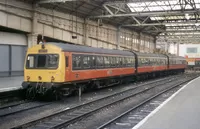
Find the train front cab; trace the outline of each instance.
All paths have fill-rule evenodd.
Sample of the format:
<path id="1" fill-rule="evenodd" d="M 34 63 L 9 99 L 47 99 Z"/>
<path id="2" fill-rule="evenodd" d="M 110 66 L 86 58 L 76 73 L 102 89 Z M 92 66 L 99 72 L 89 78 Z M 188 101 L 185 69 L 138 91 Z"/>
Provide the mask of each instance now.
<path id="1" fill-rule="evenodd" d="M 53 88 L 54 87 L 60 86 L 65 80 L 65 58 L 66 58 L 65 54 L 60 48 L 50 44 L 40 44 L 32 47 L 28 49 L 24 65 L 24 80 L 21 86 L 25 89 L 31 89 L 29 92 L 33 94 L 33 92 L 37 93 L 41 92 L 42 93 L 47 92 Z"/>

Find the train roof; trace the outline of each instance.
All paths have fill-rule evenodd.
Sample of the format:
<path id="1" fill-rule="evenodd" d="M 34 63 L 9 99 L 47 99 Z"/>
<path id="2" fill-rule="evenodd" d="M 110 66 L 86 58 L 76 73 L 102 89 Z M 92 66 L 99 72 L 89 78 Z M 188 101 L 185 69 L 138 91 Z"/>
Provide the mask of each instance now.
<path id="1" fill-rule="evenodd" d="M 91 53 L 109 54 L 114 55 L 119 55 L 130 56 L 134 56 L 134 54 L 132 52 L 120 50 L 107 49 L 103 48 L 87 47 L 89 46 L 77 45 L 64 43 L 48 42 L 44 44 L 51 44 L 56 46 L 60 48 L 64 51 L 71 52 L 76 52 Z"/>
<path id="2" fill-rule="evenodd" d="M 180 59 L 184 59 L 186 58 L 182 56 L 170 55 L 166 55 L 170 58 L 175 58 Z"/>
<path id="3" fill-rule="evenodd" d="M 137 56 L 150 57 L 160 57 L 167 58 L 167 56 L 163 54 L 159 54 L 151 53 L 146 53 L 134 52 Z"/>

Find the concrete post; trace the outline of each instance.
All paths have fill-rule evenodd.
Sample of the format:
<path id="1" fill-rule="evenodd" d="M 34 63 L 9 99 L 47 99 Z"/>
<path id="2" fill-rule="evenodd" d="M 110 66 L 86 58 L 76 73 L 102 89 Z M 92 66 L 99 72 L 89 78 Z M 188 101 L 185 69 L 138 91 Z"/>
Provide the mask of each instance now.
<path id="1" fill-rule="evenodd" d="M 117 29 L 117 35 L 116 39 L 117 45 L 117 49 L 120 49 L 120 32 L 121 28 L 120 25 Z"/>
<path id="2" fill-rule="evenodd" d="M 149 37 L 148 46 L 148 52 L 151 53 L 152 53 L 151 46 L 151 41 Z"/>
<path id="3" fill-rule="evenodd" d="M 144 34 L 143 38 L 144 36 L 143 42 L 144 40 L 143 48 L 144 52 L 148 52 L 146 50 L 146 36 Z"/>
<path id="4" fill-rule="evenodd" d="M 132 32 L 131 39 L 131 50 L 133 50 L 133 42 L 134 34 Z"/>
<path id="5" fill-rule="evenodd" d="M 32 26 L 32 30 L 31 34 L 26 35 L 28 36 L 28 47 L 31 47 L 37 44 L 38 29 L 37 26 L 38 28 L 37 24 L 38 24 L 37 12 L 35 10 L 37 5 L 35 4 L 34 3 L 33 8 L 32 23 L 32 25 L 31 28 Z"/>
<path id="6" fill-rule="evenodd" d="M 138 42 L 138 50 L 140 53 L 141 45 L 141 32 L 139 33 Z"/>
<path id="7" fill-rule="evenodd" d="M 86 19 L 84 19 L 84 23 L 83 28 L 84 32 L 82 33 L 84 34 L 83 39 L 83 44 L 86 45 L 87 45 L 88 33 L 87 29 L 88 25 L 88 20 Z"/>
<path id="8" fill-rule="evenodd" d="M 156 49 L 156 35 L 154 38 L 153 44 L 154 46 L 153 47 L 153 51 L 157 50 Z"/>
<path id="9" fill-rule="evenodd" d="M 177 46 L 177 56 L 179 56 L 179 47 L 180 43 L 178 41 Z"/>
<path id="10" fill-rule="evenodd" d="M 28 36 L 28 47 L 31 47 L 37 44 L 37 36 L 39 35 L 35 34 L 30 34 L 26 35 Z"/>

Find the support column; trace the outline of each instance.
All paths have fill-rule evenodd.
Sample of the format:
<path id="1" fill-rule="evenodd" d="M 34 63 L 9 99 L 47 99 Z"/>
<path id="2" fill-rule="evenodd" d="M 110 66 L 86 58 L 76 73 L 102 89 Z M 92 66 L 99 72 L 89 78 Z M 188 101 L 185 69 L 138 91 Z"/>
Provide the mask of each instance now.
<path id="1" fill-rule="evenodd" d="M 138 50 L 140 53 L 141 45 L 141 32 L 139 33 L 138 42 Z"/>
<path id="2" fill-rule="evenodd" d="M 179 47 L 180 43 L 178 41 L 177 46 L 177 56 L 179 56 Z"/>
<path id="3" fill-rule="evenodd" d="M 143 41 L 144 41 L 143 49 L 145 53 L 146 51 L 146 36 L 144 34 L 143 38 L 144 37 Z"/>
<path id="4" fill-rule="evenodd" d="M 37 16 L 36 7 L 38 5 L 34 4 L 36 5 L 33 5 L 33 11 L 32 20 L 32 24 L 31 28 L 32 26 L 32 30 L 31 34 L 28 34 L 28 47 L 31 47 L 37 44 L 38 29 L 37 26 L 38 28 L 37 23 L 38 25 L 38 20 Z"/>
<path id="5" fill-rule="evenodd" d="M 149 37 L 148 46 L 148 52 L 151 53 L 152 53 L 151 46 L 151 41 Z"/>
<path id="6" fill-rule="evenodd" d="M 131 39 L 131 52 L 133 49 L 133 44 L 134 34 L 132 32 Z"/>
<path id="7" fill-rule="evenodd" d="M 153 50 L 155 53 L 156 49 L 156 37 L 155 35 L 153 42 Z"/>
<path id="8" fill-rule="evenodd" d="M 86 19 L 84 19 L 84 23 L 83 30 L 84 30 L 83 35 L 84 33 L 83 40 L 83 44 L 86 45 L 87 45 L 88 39 L 87 41 L 88 37 L 88 30 L 87 32 L 88 24 L 88 20 Z"/>
<path id="9" fill-rule="evenodd" d="M 121 27 L 120 25 L 117 29 L 117 35 L 116 39 L 117 45 L 117 49 L 120 49 L 120 33 Z"/>
<path id="10" fill-rule="evenodd" d="M 37 44 L 37 36 L 39 35 L 35 34 L 30 34 L 26 35 L 28 36 L 28 47 L 31 47 Z"/>
<path id="11" fill-rule="evenodd" d="M 166 42 L 165 45 L 165 52 L 168 53 L 168 42 Z"/>

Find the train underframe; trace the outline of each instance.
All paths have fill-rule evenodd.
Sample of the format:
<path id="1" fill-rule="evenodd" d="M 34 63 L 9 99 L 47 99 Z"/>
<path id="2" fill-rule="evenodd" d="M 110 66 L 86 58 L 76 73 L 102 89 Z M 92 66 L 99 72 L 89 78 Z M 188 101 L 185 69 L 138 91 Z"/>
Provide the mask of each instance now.
<path id="1" fill-rule="evenodd" d="M 22 86 L 25 91 L 25 97 L 28 99 L 35 99 L 54 100 L 58 100 L 62 98 L 64 96 L 69 96 L 75 94 L 77 95 L 78 93 L 80 96 L 80 92 L 86 92 L 92 90 L 98 89 L 115 85 L 128 83 L 133 82 L 140 81 L 153 78 L 159 77 L 176 74 L 179 73 L 184 73 L 184 69 L 177 69 L 179 70 L 161 71 L 150 73 L 143 73 L 135 75 L 120 76 L 114 77 L 105 78 L 88 80 L 81 81 L 77 82 L 65 83 L 59 83 L 39 82 L 24 82 L 23 81 Z"/>

